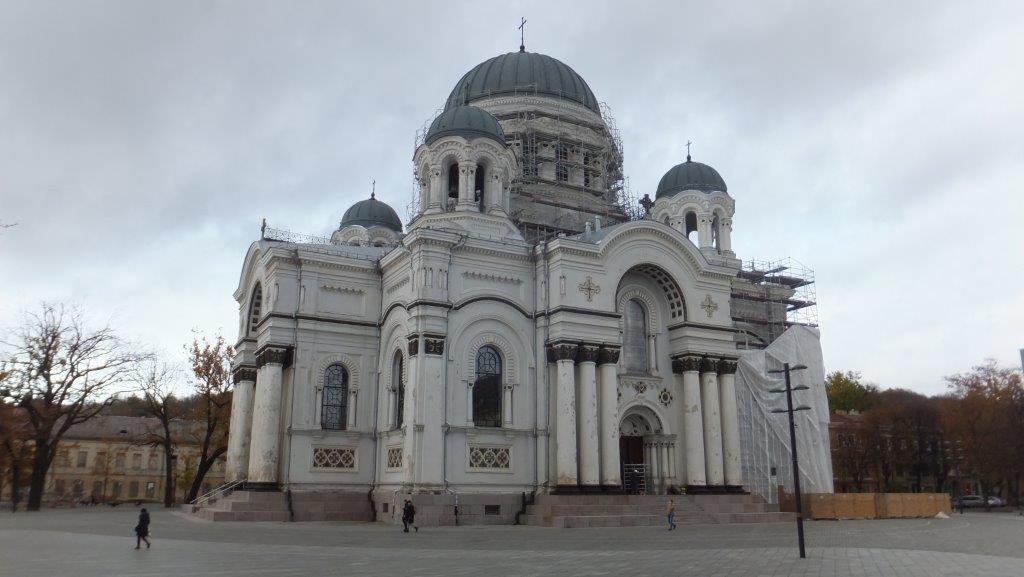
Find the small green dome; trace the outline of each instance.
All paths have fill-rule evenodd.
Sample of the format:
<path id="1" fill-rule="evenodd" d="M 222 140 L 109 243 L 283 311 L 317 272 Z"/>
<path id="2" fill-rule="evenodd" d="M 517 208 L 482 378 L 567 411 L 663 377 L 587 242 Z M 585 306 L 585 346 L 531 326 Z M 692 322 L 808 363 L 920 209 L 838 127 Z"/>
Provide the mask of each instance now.
<path id="1" fill-rule="evenodd" d="M 727 192 L 727 186 L 720 174 L 713 168 L 702 163 L 693 161 L 687 155 L 687 161 L 679 164 L 668 171 L 660 180 L 656 193 L 656 198 L 667 196 L 686 190 L 696 190 L 706 192 L 720 191 Z"/>
<path id="2" fill-rule="evenodd" d="M 357 202 L 345 212 L 340 224 L 341 228 L 351 225 L 358 225 L 368 228 L 374 226 L 383 226 L 391 229 L 398 233 L 402 233 L 402 222 L 395 210 L 385 203 L 376 199 L 373 193 L 370 198 Z"/>
<path id="3" fill-rule="evenodd" d="M 479 99 L 500 94 L 538 94 L 572 101 L 600 114 L 600 105 L 587 83 L 573 69 L 556 59 L 542 54 L 520 51 L 494 57 L 474 67 L 461 78 L 447 100 L 446 109 Z"/>
<path id="4" fill-rule="evenodd" d="M 425 141 L 428 145 L 443 137 L 450 136 L 460 136 L 467 139 L 480 138 L 490 138 L 504 146 L 506 143 L 504 134 L 500 125 L 496 118 L 484 110 L 473 106 L 465 105 L 447 109 L 434 119 L 427 133 Z"/>

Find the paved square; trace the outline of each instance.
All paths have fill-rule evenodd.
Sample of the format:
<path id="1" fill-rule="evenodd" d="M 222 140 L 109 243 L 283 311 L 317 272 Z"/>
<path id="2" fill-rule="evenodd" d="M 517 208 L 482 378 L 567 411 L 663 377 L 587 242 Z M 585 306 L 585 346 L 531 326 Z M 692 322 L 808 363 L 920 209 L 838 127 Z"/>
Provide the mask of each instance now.
<path id="1" fill-rule="evenodd" d="M 724 575 L 780 576 L 799 575 L 1024 576 L 1024 517 L 1008 514 L 973 513 L 948 519 L 818 522 L 806 523 L 809 559 L 797 558 L 793 524 L 729 525 L 688 525 L 673 533 L 656 527 L 564 530 L 528 527 L 475 527 L 431 528 L 407 535 L 392 526 L 373 524 L 317 523 L 215 523 L 198 520 L 181 512 L 153 509 L 154 548 L 135 552 L 133 529 L 137 512 L 135 508 L 44 511 L 37 514 L 0 514 L 0 577 L 50 577 L 57 575 L 96 577 L 394 575 L 412 576 L 541 575 Z"/>

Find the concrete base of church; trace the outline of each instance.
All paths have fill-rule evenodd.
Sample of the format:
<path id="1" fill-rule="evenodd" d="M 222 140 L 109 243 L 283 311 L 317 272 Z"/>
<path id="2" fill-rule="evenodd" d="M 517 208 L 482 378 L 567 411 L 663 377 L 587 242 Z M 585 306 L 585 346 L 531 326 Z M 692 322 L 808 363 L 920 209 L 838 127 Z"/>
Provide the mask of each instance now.
<path id="1" fill-rule="evenodd" d="M 742 486 L 730 485 L 686 485 L 686 494 L 691 495 L 728 495 L 732 494 L 743 495 L 748 494 Z"/>
<path id="2" fill-rule="evenodd" d="M 373 521 L 373 509 L 366 493 L 360 492 L 330 491 L 292 491 L 291 496 L 281 491 L 272 491 L 238 490 L 203 507 L 194 507 L 192 512 L 200 517 L 213 521 Z"/>
<path id="3" fill-rule="evenodd" d="M 279 492 L 281 489 L 279 484 L 275 482 L 251 482 L 247 481 L 242 483 L 241 490 L 243 491 L 266 492 Z"/>
<path id="4" fill-rule="evenodd" d="M 406 499 L 411 500 L 416 509 L 415 524 L 420 527 L 476 525 L 510 525 L 515 523 L 517 513 L 524 511 L 523 493 L 502 493 L 494 494 L 472 493 L 457 494 L 453 493 L 430 494 L 426 493 L 407 493 L 384 491 L 374 491 L 373 496 L 377 521 L 398 525 L 402 525 L 402 509 Z"/>
<path id="5" fill-rule="evenodd" d="M 766 523 L 793 521 L 796 515 L 790 513 L 779 513 L 776 506 L 768 504 L 760 496 L 745 494 L 711 495 L 539 495 L 533 503 L 527 506 L 525 514 L 521 518 L 522 524 L 563 528 L 649 526 L 666 525 L 666 512 L 669 500 L 673 500 L 676 507 L 677 523 L 683 524 Z"/>

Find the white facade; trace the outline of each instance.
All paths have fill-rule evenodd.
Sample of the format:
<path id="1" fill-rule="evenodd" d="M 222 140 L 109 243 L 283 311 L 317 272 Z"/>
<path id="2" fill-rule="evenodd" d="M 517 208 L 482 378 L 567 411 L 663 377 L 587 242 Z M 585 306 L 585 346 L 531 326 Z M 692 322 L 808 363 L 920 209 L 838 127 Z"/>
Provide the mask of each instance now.
<path id="1" fill-rule="evenodd" d="M 642 475 L 647 492 L 666 492 L 672 485 L 737 491 L 744 483 L 734 375 L 739 357 L 730 306 L 731 284 L 740 267 L 730 240 L 735 203 L 726 191 L 689 190 L 658 198 L 644 220 L 609 222 L 594 215 L 608 211 L 608 194 L 592 195 L 567 181 L 560 209 L 576 215 L 569 233 L 527 243 L 511 213 L 516 206 L 543 214 L 559 191 L 557 178 L 541 195 L 526 195 L 516 185 L 523 173 L 515 143 L 504 147 L 495 137 L 447 135 L 418 146 L 413 158 L 419 187 L 419 211 L 403 234 L 381 227 L 343 224 L 329 243 L 306 244 L 264 239 L 254 242 L 245 258 L 237 291 L 240 339 L 235 360 L 236 389 L 228 456 L 228 479 L 298 490 L 333 489 L 383 494 L 429 492 L 514 494 L 536 491 L 616 489 Z M 505 119 L 509 110 L 555 111 L 583 127 L 604 126 L 600 114 L 572 102 L 533 95 L 486 98 L 472 104 Z M 590 140 L 607 137 L 591 128 Z M 695 220 L 695 235 L 684 234 Z"/>

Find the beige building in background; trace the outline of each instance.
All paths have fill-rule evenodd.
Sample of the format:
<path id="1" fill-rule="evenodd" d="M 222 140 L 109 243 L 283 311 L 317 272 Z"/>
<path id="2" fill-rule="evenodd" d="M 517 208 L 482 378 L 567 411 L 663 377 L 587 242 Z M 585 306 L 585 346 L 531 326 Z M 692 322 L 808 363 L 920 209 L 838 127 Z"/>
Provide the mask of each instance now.
<path id="1" fill-rule="evenodd" d="M 59 445 L 48 475 L 44 503 L 54 506 L 76 503 L 98 503 L 147 501 L 162 502 L 165 484 L 165 461 L 162 447 L 149 445 L 153 441 L 152 432 L 161 430 L 159 421 L 153 417 L 100 416 L 72 427 Z M 200 458 L 200 446 L 188 433 L 190 421 L 174 421 L 176 467 L 173 480 L 177 484 L 175 496 L 180 503 L 186 495 Z M 205 476 L 202 493 L 224 482 L 224 464 L 221 458 Z M 10 501 L 10 484 L 4 487 L 3 501 Z M 26 477 L 21 497 L 26 500 L 28 491 Z"/>

